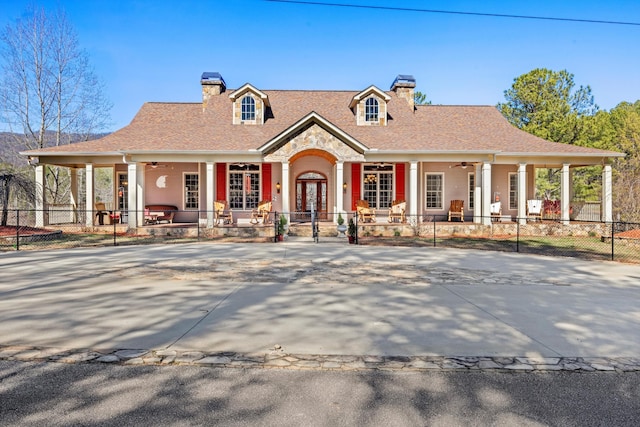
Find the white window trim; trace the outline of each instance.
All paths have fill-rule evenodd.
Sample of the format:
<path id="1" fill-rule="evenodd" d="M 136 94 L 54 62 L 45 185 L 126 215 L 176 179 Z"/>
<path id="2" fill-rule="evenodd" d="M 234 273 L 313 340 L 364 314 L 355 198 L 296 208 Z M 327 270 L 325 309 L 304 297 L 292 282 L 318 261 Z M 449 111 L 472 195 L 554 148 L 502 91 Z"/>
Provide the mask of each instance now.
<path id="1" fill-rule="evenodd" d="M 397 180 L 396 173 L 396 165 L 394 164 L 391 165 L 392 167 L 391 171 L 367 171 L 366 168 L 368 166 L 376 166 L 376 163 L 365 163 L 361 169 L 361 186 L 360 193 L 364 198 L 365 188 L 364 189 L 365 183 L 364 181 L 367 174 L 375 174 L 378 178 L 382 174 L 390 174 L 392 179 L 391 180 L 392 191 L 391 192 L 391 199 L 389 202 L 391 206 L 396 197 L 396 188 L 397 190 L 396 181 Z M 379 205 L 380 194 L 380 190 L 378 186 L 376 193 L 377 200 L 376 201 L 376 205 Z M 375 209 L 388 209 L 388 207 L 378 207 Z"/>
<path id="2" fill-rule="evenodd" d="M 510 210 L 518 210 L 518 172 L 508 172 L 508 203 L 507 208 Z M 511 187 L 512 177 L 515 177 L 515 199 L 513 202 L 514 207 L 512 207 L 512 197 L 511 192 L 512 194 Z"/>
<path id="3" fill-rule="evenodd" d="M 381 108 L 380 107 L 381 103 L 379 99 L 375 96 L 370 96 L 365 99 L 364 104 L 364 122 L 368 124 L 379 124 L 380 122 L 380 112 Z M 374 100 L 376 103 L 377 110 L 376 115 L 376 119 L 374 120 L 367 120 L 367 103 L 370 99 Z"/>
<path id="4" fill-rule="evenodd" d="M 467 181 L 467 199 L 468 197 L 467 204 L 467 209 L 472 210 L 474 209 L 475 203 L 476 202 L 475 197 L 475 191 L 476 179 L 475 172 L 468 172 Z M 471 177 L 473 177 L 473 185 L 471 185 Z"/>
<path id="5" fill-rule="evenodd" d="M 445 172 L 425 172 L 424 190 L 424 194 L 425 200 L 424 199 L 425 207 L 425 211 L 441 211 L 445 209 L 445 202 L 444 204 L 445 196 Z M 441 199 L 442 206 L 438 208 L 429 208 L 427 205 L 427 198 L 428 200 L 427 193 L 428 189 L 427 182 L 427 177 L 430 175 L 440 175 L 441 177 L 442 190 L 441 191 L 442 196 Z"/>
<path id="6" fill-rule="evenodd" d="M 252 94 L 246 93 L 248 94 L 246 94 L 240 98 L 239 106 L 240 112 L 240 123 L 244 123 L 255 124 L 257 120 L 257 102 L 258 102 Z M 243 102 L 245 98 L 249 98 L 253 100 L 253 119 L 243 119 Z"/>
<path id="7" fill-rule="evenodd" d="M 226 200 L 230 201 L 231 197 L 230 192 L 230 173 L 240 173 L 244 174 L 246 172 L 254 173 L 258 175 L 258 191 L 260 196 L 264 195 L 263 194 L 262 183 L 262 163 L 246 163 L 259 166 L 257 171 L 241 171 L 231 170 L 231 164 L 227 164 L 226 171 L 226 187 L 225 192 L 226 196 Z M 246 208 L 246 194 L 243 187 L 243 209 L 235 208 L 230 208 L 230 210 L 242 212 L 250 211 L 255 208 Z M 261 200 L 261 197 L 258 198 L 258 204 Z"/>
<path id="8" fill-rule="evenodd" d="M 183 209 L 186 211 L 196 211 L 200 209 L 201 184 L 200 175 L 199 171 L 183 171 L 182 180 L 182 199 Z M 191 207 L 187 208 L 186 203 L 186 175 L 197 175 L 198 179 L 198 195 L 197 200 L 198 206 L 195 208 Z"/>

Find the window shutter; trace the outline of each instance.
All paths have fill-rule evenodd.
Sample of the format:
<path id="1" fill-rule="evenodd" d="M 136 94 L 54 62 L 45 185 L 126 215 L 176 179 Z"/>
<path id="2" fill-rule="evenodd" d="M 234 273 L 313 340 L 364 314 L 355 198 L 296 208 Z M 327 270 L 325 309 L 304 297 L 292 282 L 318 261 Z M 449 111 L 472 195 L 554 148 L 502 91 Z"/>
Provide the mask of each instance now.
<path id="1" fill-rule="evenodd" d="M 227 186 L 226 181 L 226 163 L 216 163 L 216 200 L 226 200 L 226 190 Z"/>
<path id="2" fill-rule="evenodd" d="M 361 185 L 361 163 L 352 163 L 351 182 L 351 195 L 352 211 L 356 211 L 356 203 L 361 197 L 360 189 Z"/>
<path id="3" fill-rule="evenodd" d="M 272 200 L 272 189 L 271 185 L 272 177 L 272 166 L 270 163 L 262 164 L 262 200 Z"/>
<path id="4" fill-rule="evenodd" d="M 406 165 L 403 163 L 397 163 L 395 166 L 396 193 L 396 200 L 406 200 L 405 181 L 405 169 Z"/>

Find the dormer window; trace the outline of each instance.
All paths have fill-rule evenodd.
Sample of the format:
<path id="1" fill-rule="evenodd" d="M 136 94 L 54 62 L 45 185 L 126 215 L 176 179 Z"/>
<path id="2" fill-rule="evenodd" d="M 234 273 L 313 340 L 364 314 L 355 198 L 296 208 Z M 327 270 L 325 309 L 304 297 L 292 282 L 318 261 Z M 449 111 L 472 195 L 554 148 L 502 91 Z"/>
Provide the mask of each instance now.
<path id="1" fill-rule="evenodd" d="M 389 95 L 374 86 L 370 87 L 355 95 L 351 100 L 349 107 L 355 114 L 357 126 L 387 126 L 387 103 L 392 99 Z"/>
<path id="2" fill-rule="evenodd" d="M 241 121 L 255 121 L 255 101 L 252 96 L 248 96 L 243 97 L 241 103 Z"/>
<path id="3" fill-rule="evenodd" d="M 247 83 L 240 88 L 232 92 L 229 97 L 233 103 L 233 124 L 238 125 L 260 125 L 264 124 L 270 104 L 267 94 L 259 90 Z"/>
<path id="4" fill-rule="evenodd" d="M 366 100 L 365 107 L 365 122 L 379 122 L 379 104 L 377 99 L 371 97 Z"/>

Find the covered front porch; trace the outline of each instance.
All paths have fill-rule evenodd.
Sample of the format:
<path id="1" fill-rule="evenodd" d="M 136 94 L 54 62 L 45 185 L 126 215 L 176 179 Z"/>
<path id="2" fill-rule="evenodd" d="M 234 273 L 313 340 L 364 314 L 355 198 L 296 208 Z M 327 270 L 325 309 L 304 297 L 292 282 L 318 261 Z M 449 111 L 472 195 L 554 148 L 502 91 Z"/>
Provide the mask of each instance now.
<path id="1" fill-rule="evenodd" d="M 357 200 L 366 199 L 375 211 L 377 225 L 385 221 L 394 200 L 404 200 L 406 208 L 406 216 L 416 223 L 433 222 L 433 218 L 446 217 L 451 200 L 463 200 L 463 222 L 488 226 L 495 222 L 524 224 L 544 217 L 533 218 L 527 208 L 530 200 L 536 200 L 535 174 L 536 164 L 520 163 L 516 164 L 438 159 L 430 161 L 361 162 L 349 161 L 315 151 L 294 155 L 278 163 L 199 162 L 141 161 L 133 157 L 128 163 L 102 164 L 86 163 L 82 169 L 74 165 L 70 166 L 70 199 L 68 204 L 48 205 L 45 199 L 46 191 L 39 191 L 36 200 L 36 226 L 51 225 L 52 211 L 66 205 L 71 212 L 64 216 L 70 222 L 82 222 L 88 227 L 117 222 L 133 230 L 150 225 L 145 220 L 145 208 L 159 204 L 173 206 L 176 212 L 174 223 L 197 223 L 206 228 L 217 227 L 215 201 L 226 201 L 233 216 L 235 225 L 245 224 L 260 201 L 270 199 L 272 212 L 284 212 L 290 223 L 309 220 L 312 210 L 323 221 L 336 222 L 339 213 L 345 216 L 354 211 Z M 543 218 L 567 225 L 573 220 L 612 222 L 613 217 L 611 166 L 602 164 L 601 200 L 596 202 L 572 201 L 572 164 L 564 163 L 558 166 L 560 173 L 560 199 L 554 201 L 554 215 Z M 99 167 L 112 168 L 112 199 L 96 204 L 95 170 Z M 36 164 L 35 171 L 38 187 L 44 189 L 46 164 Z M 501 213 L 497 218 L 491 209 L 497 203 L 501 203 Z M 105 209 L 109 216 L 100 214 Z"/>

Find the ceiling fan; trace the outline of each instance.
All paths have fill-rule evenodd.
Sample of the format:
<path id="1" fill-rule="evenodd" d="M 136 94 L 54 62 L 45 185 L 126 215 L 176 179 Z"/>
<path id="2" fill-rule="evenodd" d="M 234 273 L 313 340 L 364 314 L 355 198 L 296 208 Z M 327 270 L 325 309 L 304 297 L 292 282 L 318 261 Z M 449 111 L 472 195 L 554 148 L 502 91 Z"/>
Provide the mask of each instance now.
<path id="1" fill-rule="evenodd" d="M 151 167 L 152 169 L 161 168 L 165 168 L 168 166 L 165 164 L 160 164 L 157 162 L 150 162 L 152 163 L 147 163 L 147 166 Z"/>
<path id="2" fill-rule="evenodd" d="M 449 168 L 461 167 L 462 169 L 466 169 L 469 165 L 469 163 L 465 162 L 461 162 L 461 163 L 451 166 L 450 164 Z"/>

